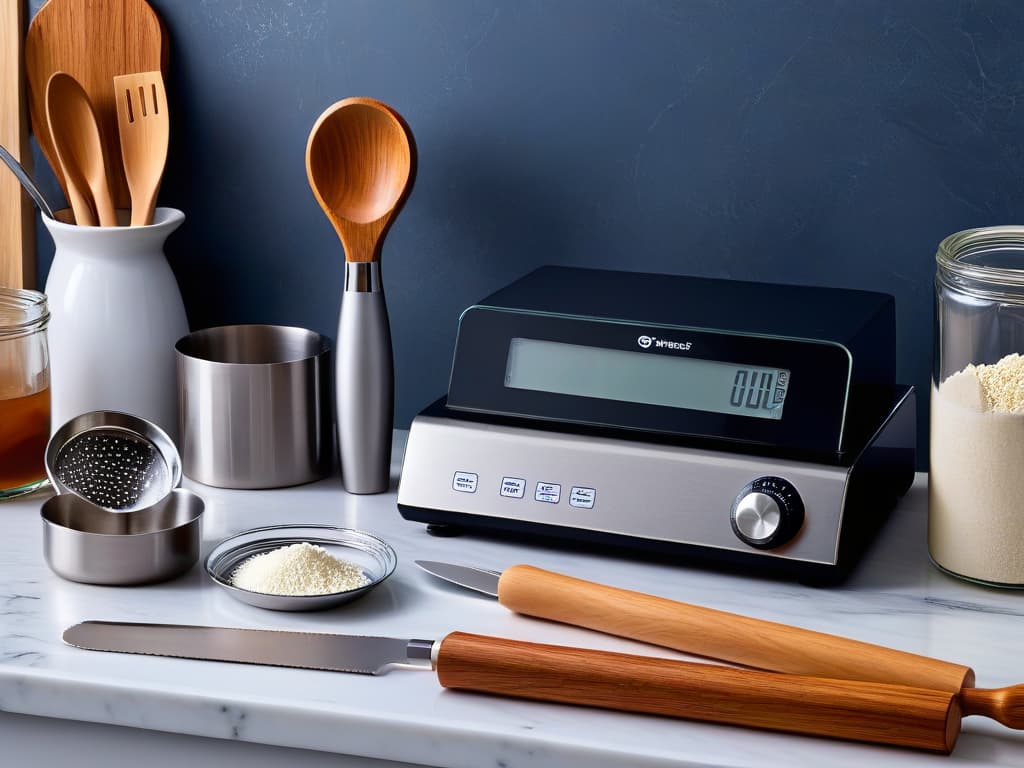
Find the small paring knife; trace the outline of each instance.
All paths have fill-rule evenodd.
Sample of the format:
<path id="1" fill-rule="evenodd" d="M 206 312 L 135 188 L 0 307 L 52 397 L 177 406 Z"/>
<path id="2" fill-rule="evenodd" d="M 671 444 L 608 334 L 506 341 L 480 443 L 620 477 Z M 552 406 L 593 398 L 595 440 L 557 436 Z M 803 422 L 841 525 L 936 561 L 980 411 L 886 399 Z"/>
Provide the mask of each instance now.
<path id="1" fill-rule="evenodd" d="M 952 693 L 902 686 L 786 675 L 705 664 L 540 644 L 455 632 L 438 641 L 213 627 L 88 621 L 71 627 L 63 635 L 64 642 L 83 649 L 378 675 L 393 664 L 435 669 L 441 686 L 519 698 L 660 715 L 908 747 L 948 753 L 956 742 L 963 714 L 1004 715 L 991 701 L 977 709 Z M 1003 691 L 983 692 L 994 701 Z"/>
<path id="2" fill-rule="evenodd" d="M 791 674 L 904 685 L 957 693 L 974 686 L 975 674 L 969 667 L 846 638 L 590 582 L 527 565 L 514 565 L 501 572 L 434 561 L 416 560 L 416 564 L 428 573 L 450 582 L 497 598 L 503 606 L 522 614 L 607 633 L 700 656 L 764 670 Z"/>

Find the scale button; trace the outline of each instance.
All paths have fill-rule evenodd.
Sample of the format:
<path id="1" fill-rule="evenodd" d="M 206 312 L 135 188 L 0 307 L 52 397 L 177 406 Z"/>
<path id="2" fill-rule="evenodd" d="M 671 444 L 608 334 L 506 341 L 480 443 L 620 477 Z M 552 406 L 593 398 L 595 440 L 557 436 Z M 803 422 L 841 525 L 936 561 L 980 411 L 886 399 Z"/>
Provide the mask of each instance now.
<path id="1" fill-rule="evenodd" d="M 478 476 L 476 473 L 462 472 L 455 472 L 452 483 L 453 490 L 465 493 L 475 493 L 477 488 L 478 480 Z"/>
<path id="2" fill-rule="evenodd" d="M 524 498 L 526 483 L 525 479 L 512 477 L 503 477 L 500 491 L 500 495 L 504 497 L 515 498 Z"/>
<path id="3" fill-rule="evenodd" d="M 570 506 L 579 508 L 592 509 L 594 505 L 596 496 L 596 489 L 585 487 L 572 487 L 569 500 Z"/>
<path id="4" fill-rule="evenodd" d="M 546 482 L 538 482 L 536 486 L 535 495 L 535 500 L 539 502 L 558 504 L 560 500 L 560 485 Z"/>

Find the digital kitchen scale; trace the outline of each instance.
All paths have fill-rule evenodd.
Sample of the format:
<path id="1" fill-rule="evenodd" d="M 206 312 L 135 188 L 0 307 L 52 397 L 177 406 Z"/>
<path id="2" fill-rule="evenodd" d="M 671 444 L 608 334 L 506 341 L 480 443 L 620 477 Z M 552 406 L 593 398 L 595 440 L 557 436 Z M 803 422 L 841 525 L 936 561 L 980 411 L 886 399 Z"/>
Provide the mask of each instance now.
<path id="1" fill-rule="evenodd" d="M 461 316 L 448 394 L 423 410 L 412 422 L 397 500 L 402 517 L 434 526 L 536 534 L 660 553 L 685 564 L 706 561 L 777 572 L 809 580 L 843 578 L 913 478 L 915 466 L 915 408 L 913 388 L 895 384 L 895 310 L 892 296 L 864 291 L 544 266 L 469 308 Z"/>

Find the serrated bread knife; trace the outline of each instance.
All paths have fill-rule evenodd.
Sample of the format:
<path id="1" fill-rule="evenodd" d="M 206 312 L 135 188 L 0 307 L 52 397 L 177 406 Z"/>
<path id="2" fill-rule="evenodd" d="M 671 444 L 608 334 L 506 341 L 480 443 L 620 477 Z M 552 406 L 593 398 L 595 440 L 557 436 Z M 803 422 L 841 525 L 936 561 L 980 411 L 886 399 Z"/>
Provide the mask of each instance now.
<path id="1" fill-rule="evenodd" d="M 617 653 L 540 644 L 455 632 L 438 641 L 214 627 L 89 621 L 70 627 L 63 636 L 65 643 L 84 649 L 378 675 L 394 664 L 435 669 L 441 686 L 520 698 L 654 714 L 805 734 L 897 745 L 948 753 L 957 739 L 962 715 L 973 711 L 953 693 L 886 684 L 796 676 Z"/>

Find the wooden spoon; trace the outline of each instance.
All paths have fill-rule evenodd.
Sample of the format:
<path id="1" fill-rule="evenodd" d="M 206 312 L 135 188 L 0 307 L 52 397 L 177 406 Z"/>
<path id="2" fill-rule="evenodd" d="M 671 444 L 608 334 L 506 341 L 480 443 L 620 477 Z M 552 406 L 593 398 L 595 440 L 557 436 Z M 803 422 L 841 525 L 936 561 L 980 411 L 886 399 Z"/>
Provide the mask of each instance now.
<path id="1" fill-rule="evenodd" d="M 412 190 L 416 168 L 415 147 L 411 132 L 399 114 L 385 103 L 365 97 L 351 97 L 335 103 L 322 114 L 313 126 L 307 143 L 306 164 L 308 179 L 317 200 L 334 227 L 343 245 L 348 262 L 379 261 L 384 237 Z"/>
<path id="2" fill-rule="evenodd" d="M 77 81 L 67 73 L 57 72 L 52 75 L 47 85 L 46 104 L 48 124 L 60 165 L 68 181 L 68 189 L 77 223 L 83 224 L 82 215 L 90 219 L 93 205 L 101 226 L 117 226 L 117 221 L 107 176 L 107 169 L 98 125 L 89 97 Z"/>
<path id="3" fill-rule="evenodd" d="M 67 190 L 47 124 L 45 105 L 46 85 L 53 72 L 62 71 L 74 77 L 87 92 L 96 110 L 104 145 L 112 149 L 117 146 L 118 131 L 112 77 L 131 73 L 161 70 L 166 78 L 169 43 L 160 19 L 145 0 L 47 0 L 32 19 L 25 43 L 25 58 L 32 128 L 42 151 L 54 169 L 62 186 Z M 119 162 L 110 166 L 111 189 L 117 207 L 126 209 L 131 205 L 130 193 Z M 110 159 L 116 159 L 117 153 L 113 152 Z"/>
<path id="4" fill-rule="evenodd" d="M 338 102 L 327 109 L 314 124 L 307 143 L 306 160 L 307 175 L 314 194 L 342 242 L 347 257 L 345 291 L 339 322 L 336 361 L 336 409 L 343 484 L 349 493 L 379 493 L 389 489 L 394 380 L 391 338 L 380 275 L 380 258 L 384 238 L 411 191 L 415 177 L 416 159 L 414 139 L 404 120 L 390 107 L 371 98 L 355 97 Z"/>
<path id="5" fill-rule="evenodd" d="M 94 206 L 87 183 L 79 168 L 76 164 L 66 169 L 51 140 L 51 147 L 54 153 L 53 166 L 58 175 L 62 178 L 65 189 L 65 194 L 74 214 L 74 223 L 80 226 L 96 226 L 98 222 Z M 50 90 L 47 86 L 45 112 L 48 118 L 50 113 L 49 103 L 50 99 Z M 46 132 L 48 138 L 52 135 L 48 119 Z M 55 73 L 53 77 L 57 78 L 59 73 Z"/>

